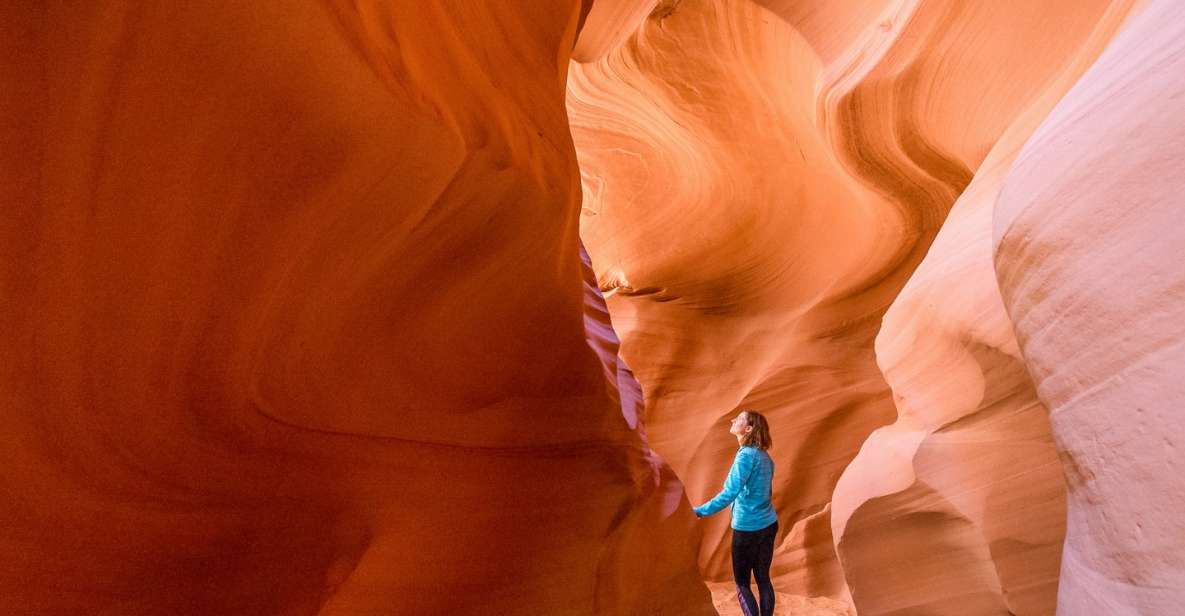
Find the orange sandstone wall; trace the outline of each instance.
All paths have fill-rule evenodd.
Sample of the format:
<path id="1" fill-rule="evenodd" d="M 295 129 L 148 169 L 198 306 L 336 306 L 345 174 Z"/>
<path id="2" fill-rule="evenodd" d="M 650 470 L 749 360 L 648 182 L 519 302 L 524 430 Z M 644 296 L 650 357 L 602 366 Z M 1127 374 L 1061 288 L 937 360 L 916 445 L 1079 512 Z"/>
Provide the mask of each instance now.
<path id="1" fill-rule="evenodd" d="M 7 3 L 0 10 L 0 115 L 3 125 L 0 237 L 0 488 L 0 612 L 7 614 L 712 614 L 711 600 L 694 564 L 695 527 L 681 485 L 648 447 L 639 415 L 637 385 L 616 358 L 616 342 L 596 286 L 587 284 L 577 234 L 580 188 L 564 104 L 564 80 L 584 6 L 548 0 L 514 8 L 461 2 Z"/>
<path id="2" fill-rule="evenodd" d="M 717 491 L 736 447 L 725 422 L 738 407 L 755 406 L 771 417 L 776 445 L 775 502 L 783 522 L 773 568 L 781 591 L 849 598 L 862 614 L 972 606 L 981 613 L 1049 614 L 1054 606 L 1065 511 L 1065 493 L 1045 407 L 1038 400 L 995 283 L 990 246 L 991 208 L 1008 168 L 1028 136 L 1115 34 L 1134 3 L 1126 0 L 1074 2 L 830 2 L 670 0 L 613 4 L 615 18 L 576 60 L 568 84 L 568 105 L 585 194 L 581 229 L 630 363 L 645 388 L 650 441 L 671 463 L 697 503 Z M 727 515 L 707 521 L 699 563 L 710 580 L 728 580 Z M 638 23 L 631 37 L 618 36 L 623 23 Z"/>
<path id="3" fill-rule="evenodd" d="M 543 0 L 510 7 L 458 2 L 10 5 L 0 8 L 0 196 L 0 490 L 0 611 L 9 614 L 348 614 L 371 613 L 712 614 L 712 600 L 701 579 L 728 580 L 727 516 L 696 522 L 686 507 L 716 492 L 736 448 L 725 422 L 739 406 L 768 413 L 776 441 L 775 501 L 783 521 L 773 569 L 780 592 L 848 600 L 860 613 L 1173 614 L 1184 601 L 1178 468 L 1181 342 L 1178 212 L 1183 9 L 1173 0 L 990 1 L 892 0 Z"/>
<path id="4" fill-rule="evenodd" d="M 581 229 L 623 342 L 623 353 L 645 387 L 647 426 L 652 443 L 686 483 L 692 500 L 701 502 L 718 489 L 737 445 L 725 428 L 736 406 L 751 403 L 769 414 L 777 441 L 776 504 L 784 517 L 775 571 L 792 577 L 796 594 L 841 594 L 843 581 L 833 552 L 827 506 L 834 483 L 869 431 L 891 419 L 891 401 L 870 349 L 880 313 L 893 294 L 883 289 L 860 290 L 880 268 L 892 268 L 893 250 L 877 244 L 878 230 L 895 215 L 885 200 L 850 178 L 813 122 L 816 99 L 811 88 L 823 69 L 807 42 L 784 20 L 752 2 L 661 2 L 629 40 L 594 63 L 572 65 L 567 99 L 585 192 Z M 710 579 L 728 580 L 727 514 L 706 520 L 700 561 Z"/>
<path id="5" fill-rule="evenodd" d="M 876 342 L 877 359 L 893 391 L 898 413 L 897 422 L 872 434 L 837 485 L 833 502 L 833 530 L 854 603 L 861 615 L 898 613 L 902 610 L 927 610 L 931 613 L 1016 614 L 1052 614 L 1055 609 L 1065 521 L 1065 487 L 1045 408 L 1038 400 L 997 287 L 991 247 L 992 210 L 1004 178 L 1025 140 L 1104 48 L 1129 12 L 1131 2 L 1114 2 L 1107 6 L 1091 29 L 1065 34 L 1080 36 L 1080 47 L 1060 67 L 1052 62 L 1034 62 L 1033 69 L 1047 67 L 1048 84 L 998 139 L 951 211 L 926 256 L 888 311 Z"/>

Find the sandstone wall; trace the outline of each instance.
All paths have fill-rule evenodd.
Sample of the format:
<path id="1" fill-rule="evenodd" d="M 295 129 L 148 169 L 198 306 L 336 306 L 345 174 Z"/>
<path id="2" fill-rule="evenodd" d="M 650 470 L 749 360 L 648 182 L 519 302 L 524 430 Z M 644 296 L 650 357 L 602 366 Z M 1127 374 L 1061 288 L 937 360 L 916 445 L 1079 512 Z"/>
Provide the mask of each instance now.
<path id="1" fill-rule="evenodd" d="M 1141 10 L 1051 113 L 1024 148 L 1007 179 L 994 211 L 994 259 L 1003 299 L 1040 399 L 1047 407 L 1068 484 L 1068 520 L 1058 599 L 1058 614 L 1177 614 L 1185 598 L 1185 517 L 1181 516 L 1184 424 L 1181 420 L 1185 389 L 1178 372 L 1185 363 L 1185 268 L 1182 164 L 1185 160 L 1185 114 L 1180 103 L 1185 92 L 1185 6 L 1173 1 L 1152 0 Z"/>
<path id="2" fill-rule="evenodd" d="M 0 10 L 0 106 L 4 138 L 0 192 L 0 393 L 0 612 L 7 614 L 712 614 L 711 599 L 694 565 L 695 526 L 680 484 L 646 445 L 629 372 L 615 363 L 616 345 L 595 286 L 584 285 L 577 226 L 580 189 L 564 104 L 564 82 L 583 7 L 549 0 L 513 6 L 460 2 L 6 3 Z"/>
<path id="3" fill-rule="evenodd" d="M 855 605 L 862 614 L 887 614 L 906 609 L 930 613 L 1047 614 L 1054 613 L 1065 523 L 1065 487 L 1045 408 L 1038 400 L 998 290 L 992 259 L 992 210 L 1004 178 L 1025 140 L 1104 48 L 1129 12 L 1130 2 L 1110 3 L 1090 30 L 1081 32 L 1080 48 L 1061 65 L 1045 64 L 1049 80 L 1035 99 L 1002 134 L 954 206 L 924 260 L 887 312 L 876 343 L 877 359 L 894 393 L 899 420 L 871 436 L 838 483 L 833 502 L 833 531 Z"/>
<path id="4" fill-rule="evenodd" d="M 775 500 L 782 522 L 774 569 L 781 590 L 853 599 L 862 613 L 885 613 L 911 605 L 944 610 L 975 595 L 987 609 L 1047 614 L 1053 605 L 1064 520 L 1064 490 L 1044 408 L 1038 401 L 997 290 L 991 259 L 991 208 L 1008 167 L 1028 135 L 1109 42 L 1133 2 L 810 2 L 685 0 L 660 2 L 616 48 L 605 37 L 572 68 L 567 97 L 585 193 L 581 229 L 623 342 L 622 351 L 644 385 L 650 440 L 686 483 L 693 502 L 716 492 L 736 447 L 725 426 L 735 409 L 752 406 L 770 415 L 775 439 Z M 709 580 L 729 580 L 727 515 L 707 521 L 699 562 Z M 613 3 L 620 23 L 638 19 L 623 3 Z"/>

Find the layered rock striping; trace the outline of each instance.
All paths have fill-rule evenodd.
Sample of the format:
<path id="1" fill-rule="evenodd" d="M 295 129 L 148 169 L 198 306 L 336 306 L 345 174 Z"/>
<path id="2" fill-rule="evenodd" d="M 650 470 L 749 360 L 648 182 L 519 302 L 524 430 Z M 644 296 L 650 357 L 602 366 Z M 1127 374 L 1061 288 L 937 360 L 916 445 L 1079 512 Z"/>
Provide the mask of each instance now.
<path id="1" fill-rule="evenodd" d="M 694 518 L 677 479 L 646 445 L 634 380 L 620 363 L 597 285 L 586 285 L 577 230 L 581 189 L 564 106 L 564 81 L 583 7 L 580 2 L 537 2 L 515 8 L 473 3 L 9 3 L 0 8 L 3 146 L 0 229 L 0 382 L 3 428 L 0 432 L 0 610 L 6 614 L 712 614 L 711 598 L 694 565 Z"/>
<path id="2" fill-rule="evenodd" d="M 585 192 L 582 230 L 629 360 L 645 389 L 650 440 L 686 482 L 693 501 L 714 494 L 736 447 L 724 424 L 738 408 L 757 407 L 771 417 L 776 444 L 775 500 L 784 524 L 774 562 L 780 590 L 850 599 L 862 614 L 965 608 L 980 613 L 1048 614 L 1054 609 L 1065 519 L 1065 488 L 1046 409 L 1035 389 L 996 284 L 991 245 L 992 209 L 1004 177 L 1026 139 L 1122 27 L 1135 2 L 1035 3 L 692 1 L 660 2 L 621 45 L 576 58 L 567 99 Z M 729 580 L 726 519 L 708 521 L 699 561 L 709 580 Z"/>
<path id="3" fill-rule="evenodd" d="M 782 520 L 773 569 L 783 606 L 803 614 L 1175 614 L 1183 599 L 1179 467 L 1182 340 L 1179 211 L 1185 11 L 1173 0 L 1018 1 L 578 0 L 501 4 L 331 1 L 301 5 L 10 4 L 0 9 L 0 196 L 0 405 L 0 611 L 16 614 L 343 614 L 376 613 L 708 614 L 731 609 L 727 515 L 696 522 L 687 505 L 715 494 L 737 447 L 725 424 L 742 407 L 765 411 L 775 433 L 775 504 Z"/>

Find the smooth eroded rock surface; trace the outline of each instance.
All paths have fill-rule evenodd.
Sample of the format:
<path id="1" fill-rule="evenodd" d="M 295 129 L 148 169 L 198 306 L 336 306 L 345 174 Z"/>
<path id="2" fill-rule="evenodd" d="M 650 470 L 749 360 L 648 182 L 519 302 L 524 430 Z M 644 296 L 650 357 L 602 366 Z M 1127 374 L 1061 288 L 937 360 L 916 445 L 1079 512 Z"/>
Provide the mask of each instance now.
<path id="1" fill-rule="evenodd" d="M 783 615 L 1176 615 L 1185 601 L 1181 366 L 1184 362 L 1185 8 L 1178 0 L 542 0 L 527 2 L 270 1 L 247 3 L 7 3 L 0 11 L 0 612 L 4 614 L 382 614 L 709 615 L 738 613 L 730 572 L 728 514 L 697 521 L 688 509 L 716 493 L 737 448 L 726 424 L 743 407 L 764 411 L 774 429 L 774 502 L 782 522 L 772 569 Z"/>
<path id="2" fill-rule="evenodd" d="M 695 526 L 679 481 L 648 448 L 639 418 L 637 384 L 616 357 L 616 342 L 595 284 L 587 284 L 577 233 L 579 179 L 564 106 L 564 83 L 582 4 L 550 1 L 512 7 L 467 3 L 8 3 L 0 11 L 3 213 L 0 217 L 0 382 L 3 428 L 0 432 L 0 612 L 7 614 L 712 614 L 711 598 L 695 567 Z"/>
<path id="3" fill-rule="evenodd" d="M 1179 373 L 1185 362 L 1185 210 L 1183 206 L 1185 141 L 1185 7 L 1177 1 L 1152 0 L 1143 8 L 1050 114 L 1020 154 L 994 210 L 995 263 L 1004 301 L 1039 397 L 1049 410 L 1068 485 L 1068 521 L 1058 600 L 1058 614 L 1166 615 L 1179 613 L 1185 600 L 1185 518 L 1180 514 L 1185 500 L 1179 470 L 1185 462 L 1185 387 Z"/>
<path id="4" fill-rule="evenodd" d="M 1080 47 L 1061 64 L 1034 64 L 1032 70 L 1044 68 L 1048 81 L 999 138 L 950 213 L 929 252 L 886 314 L 876 345 L 878 361 L 894 393 L 899 420 L 873 434 L 842 477 L 833 498 L 833 530 L 855 605 L 862 614 L 890 614 L 909 609 L 940 613 L 1009 614 L 1052 614 L 1056 608 L 1057 586 L 1065 524 L 1065 487 L 1045 408 L 1038 400 L 1000 297 L 992 260 L 992 211 L 1004 177 L 1025 140 L 1104 48 L 1128 13 L 1128 3 L 1110 3 L 1092 29 L 1064 34 L 1080 36 Z"/>
<path id="5" fill-rule="evenodd" d="M 632 36 L 572 67 L 567 96 L 585 195 L 581 228 L 630 362 L 645 390 L 650 440 L 687 484 L 693 502 L 714 495 L 736 448 L 725 424 L 738 408 L 753 407 L 769 414 L 775 439 L 775 502 L 783 523 L 773 566 L 779 591 L 852 600 L 863 615 L 974 604 L 983 613 L 1049 614 L 1054 606 L 1065 508 L 1064 488 L 1045 409 L 1038 401 L 997 290 L 991 255 L 991 209 L 1004 175 L 1027 136 L 1102 50 L 1131 10 L 1131 1 L 1049 2 L 809 2 L 684 0 L 658 3 Z M 709 580 L 729 580 L 727 515 L 707 521 L 699 562 Z"/>

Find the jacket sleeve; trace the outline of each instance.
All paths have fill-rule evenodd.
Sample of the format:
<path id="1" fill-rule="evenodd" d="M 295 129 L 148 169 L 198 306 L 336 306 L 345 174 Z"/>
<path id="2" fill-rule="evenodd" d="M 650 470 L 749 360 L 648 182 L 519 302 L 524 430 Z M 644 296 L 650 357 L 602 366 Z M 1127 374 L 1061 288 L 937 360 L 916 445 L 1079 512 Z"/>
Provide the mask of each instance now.
<path id="1" fill-rule="evenodd" d="M 750 477 L 756 463 L 755 456 L 749 455 L 743 449 L 738 452 L 723 486 L 723 490 L 716 496 L 708 502 L 694 509 L 697 516 L 704 517 L 717 513 L 735 500 Z"/>

